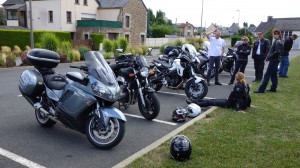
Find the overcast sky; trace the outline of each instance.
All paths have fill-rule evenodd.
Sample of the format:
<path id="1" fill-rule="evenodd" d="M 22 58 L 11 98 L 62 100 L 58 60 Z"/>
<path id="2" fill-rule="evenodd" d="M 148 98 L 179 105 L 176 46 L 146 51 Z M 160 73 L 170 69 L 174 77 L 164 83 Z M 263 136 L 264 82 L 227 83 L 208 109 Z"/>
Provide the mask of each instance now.
<path id="1" fill-rule="evenodd" d="M 208 27 L 212 23 L 216 23 L 223 26 L 230 26 L 234 22 L 238 23 L 239 22 L 241 27 L 243 22 L 247 22 L 250 24 L 254 24 L 257 26 L 262 21 L 266 21 L 268 16 L 273 16 L 274 18 L 289 17 L 300 17 L 299 7 L 300 1 L 298 0 L 278 0 L 274 1 L 264 0 L 252 0 L 248 1 L 244 0 L 203 0 L 204 4 L 203 17 L 202 26 Z M 201 26 L 201 20 L 202 0 L 143 0 L 147 8 L 151 8 L 155 14 L 157 10 L 161 10 L 166 13 L 166 17 L 172 20 L 173 23 L 176 23 L 176 18 L 178 23 L 182 23 L 187 21 L 191 23 L 195 26 Z M 4 3 L 7 0 L 0 0 L 0 4 Z"/>

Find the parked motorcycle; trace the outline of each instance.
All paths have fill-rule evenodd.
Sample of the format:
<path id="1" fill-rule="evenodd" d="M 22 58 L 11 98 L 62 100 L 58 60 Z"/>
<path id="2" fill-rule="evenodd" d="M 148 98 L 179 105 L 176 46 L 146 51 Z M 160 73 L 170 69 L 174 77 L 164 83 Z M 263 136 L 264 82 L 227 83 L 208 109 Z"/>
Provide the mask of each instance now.
<path id="1" fill-rule="evenodd" d="M 149 85 L 148 81 L 148 77 L 151 73 L 154 74 L 154 72 L 150 72 L 149 66 L 145 57 L 146 56 L 136 56 L 134 61 L 134 56 L 131 54 L 124 54 L 115 59 L 116 64 L 110 65 L 117 77 L 118 84 L 120 85 L 123 96 L 118 100 L 121 106 L 127 107 L 132 104 L 138 103 L 139 110 L 144 117 L 148 120 L 154 119 L 158 116 L 160 109 L 160 103 L 157 96 L 155 92 Z M 151 53 L 151 48 L 147 51 Z"/>
<path id="2" fill-rule="evenodd" d="M 60 122 L 70 128 L 85 134 L 90 143 L 96 147 L 102 149 L 108 149 L 113 147 L 120 143 L 123 138 L 125 131 L 125 123 L 126 119 L 121 111 L 108 105 L 118 101 L 120 89 L 113 72 L 103 57 L 99 52 L 92 51 L 88 52 L 84 55 L 87 66 L 70 66 L 73 68 L 77 68 L 85 72 L 85 76 L 78 72 L 69 72 L 65 75 L 56 74 L 54 68 L 60 63 L 60 58 L 58 54 L 52 51 L 41 49 L 32 49 L 27 55 L 27 61 L 34 65 L 34 69 L 24 71 L 21 75 L 19 81 L 19 89 L 23 96 L 34 108 L 37 121 L 42 127 L 52 127 L 56 122 Z"/>
<path id="3" fill-rule="evenodd" d="M 222 71 L 229 72 L 232 77 L 235 67 L 235 63 L 237 59 L 237 55 L 235 50 L 230 48 L 228 48 L 228 51 L 225 56 L 222 57 L 221 61 L 221 65 L 219 71 L 220 74 Z"/>
<path id="4" fill-rule="evenodd" d="M 185 44 L 182 48 L 182 52 L 180 53 L 179 57 L 175 59 L 172 65 L 162 61 L 156 60 L 152 60 L 152 68 L 155 72 L 155 76 L 150 76 L 150 84 L 155 91 L 159 91 L 164 84 L 167 88 L 174 89 L 184 89 L 187 97 L 197 98 L 201 98 L 205 97 L 208 91 L 207 85 L 204 79 L 200 77 L 195 74 L 195 70 L 197 69 L 197 59 L 196 54 L 197 54 L 196 50 L 194 46 L 189 44 Z"/>

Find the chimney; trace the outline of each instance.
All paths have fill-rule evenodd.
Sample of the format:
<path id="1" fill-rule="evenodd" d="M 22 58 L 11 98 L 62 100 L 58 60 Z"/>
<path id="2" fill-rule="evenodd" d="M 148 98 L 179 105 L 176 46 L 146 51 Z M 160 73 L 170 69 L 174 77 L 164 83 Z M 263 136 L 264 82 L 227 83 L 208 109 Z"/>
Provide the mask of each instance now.
<path id="1" fill-rule="evenodd" d="M 268 16 L 267 18 L 267 22 L 271 21 L 273 18 L 273 16 Z"/>

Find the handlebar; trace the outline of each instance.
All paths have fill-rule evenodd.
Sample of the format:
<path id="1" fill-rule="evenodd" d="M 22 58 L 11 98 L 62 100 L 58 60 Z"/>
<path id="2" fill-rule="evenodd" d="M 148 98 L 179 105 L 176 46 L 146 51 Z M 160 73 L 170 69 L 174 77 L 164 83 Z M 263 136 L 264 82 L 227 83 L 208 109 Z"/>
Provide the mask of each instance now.
<path id="1" fill-rule="evenodd" d="M 70 65 L 70 68 L 74 68 L 79 69 L 86 72 L 88 71 L 88 68 L 85 66 L 80 66 Z"/>

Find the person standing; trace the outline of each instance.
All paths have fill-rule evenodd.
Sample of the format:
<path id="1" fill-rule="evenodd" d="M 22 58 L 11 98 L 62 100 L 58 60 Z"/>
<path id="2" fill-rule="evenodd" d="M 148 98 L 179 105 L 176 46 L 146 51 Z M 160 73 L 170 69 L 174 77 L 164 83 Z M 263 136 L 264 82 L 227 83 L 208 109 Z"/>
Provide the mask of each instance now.
<path id="1" fill-rule="evenodd" d="M 209 67 L 207 75 L 207 85 L 210 86 L 210 84 L 211 72 L 214 67 L 214 63 L 215 65 L 215 85 L 222 85 L 219 81 L 218 77 L 219 73 L 218 73 L 220 66 L 221 56 L 223 56 L 224 52 L 225 44 L 224 40 L 220 37 L 221 33 L 217 28 L 212 32 L 208 32 L 206 35 L 210 43 L 208 54 L 209 56 Z M 211 36 L 212 33 L 216 36 L 214 37 Z"/>
<path id="2" fill-rule="evenodd" d="M 229 83 L 229 85 L 232 85 L 234 81 L 236 73 L 239 71 L 243 73 L 244 73 L 246 66 L 248 62 L 248 56 L 250 55 L 251 47 L 248 43 L 249 39 L 247 36 L 245 36 L 242 38 L 242 42 L 244 42 L 238 46 L 237 49 L 237 53 L 238 57 L 235 64 L 235 68 L 233 74 Z"/>
<path id="3" fill-rule="evenodd" d="M 284 44 L 284 52 L 281 58 L 281 60 L 279 72 L 279 77 L 287 77 L 288 68 L 290 63 L 289 60 L 289 52 L 291 49 L 293 45 L 293 41 L 297 39 L 298 36 L 295 34 L 294 34 L 291 36 L 286 38 Z"/>
<path id="4" fill-rule="evenodd" d="M 263 76 L 263 72 L 265 64 L 264 62 L 267 55 L 270 49 L 270 43 L 268 39 L 263 38 L 263 32 L 258 32 L 258 38 L 254 43 L 252 53 L 252 57 L 254 60 L 255 78 L 255 80 L 251 82 L 260 82 Z"/>
<path id="5" fill-rule="evenodd" d="M 264 93 L 267 87 L 268 83 L 271 77 L 272 84 L 271 87 L 268 91 L 274 92 L 278 91 L 276 90 L 277 88 L 278 82 L 277 71 L 280 60 L 280 58 L 283 53 L 283 44 L 281 40 L 281 33 L 278 29 L 274 29 L 272 32 L 274 41 L 272 45 L 271 49 L 266 59 L 266 61 L 269 61 L 269 63 L 266 71 L 264 77 L 262 84 L 260 86 L 257 91 L 254 91 L 254 93 Z"/>

